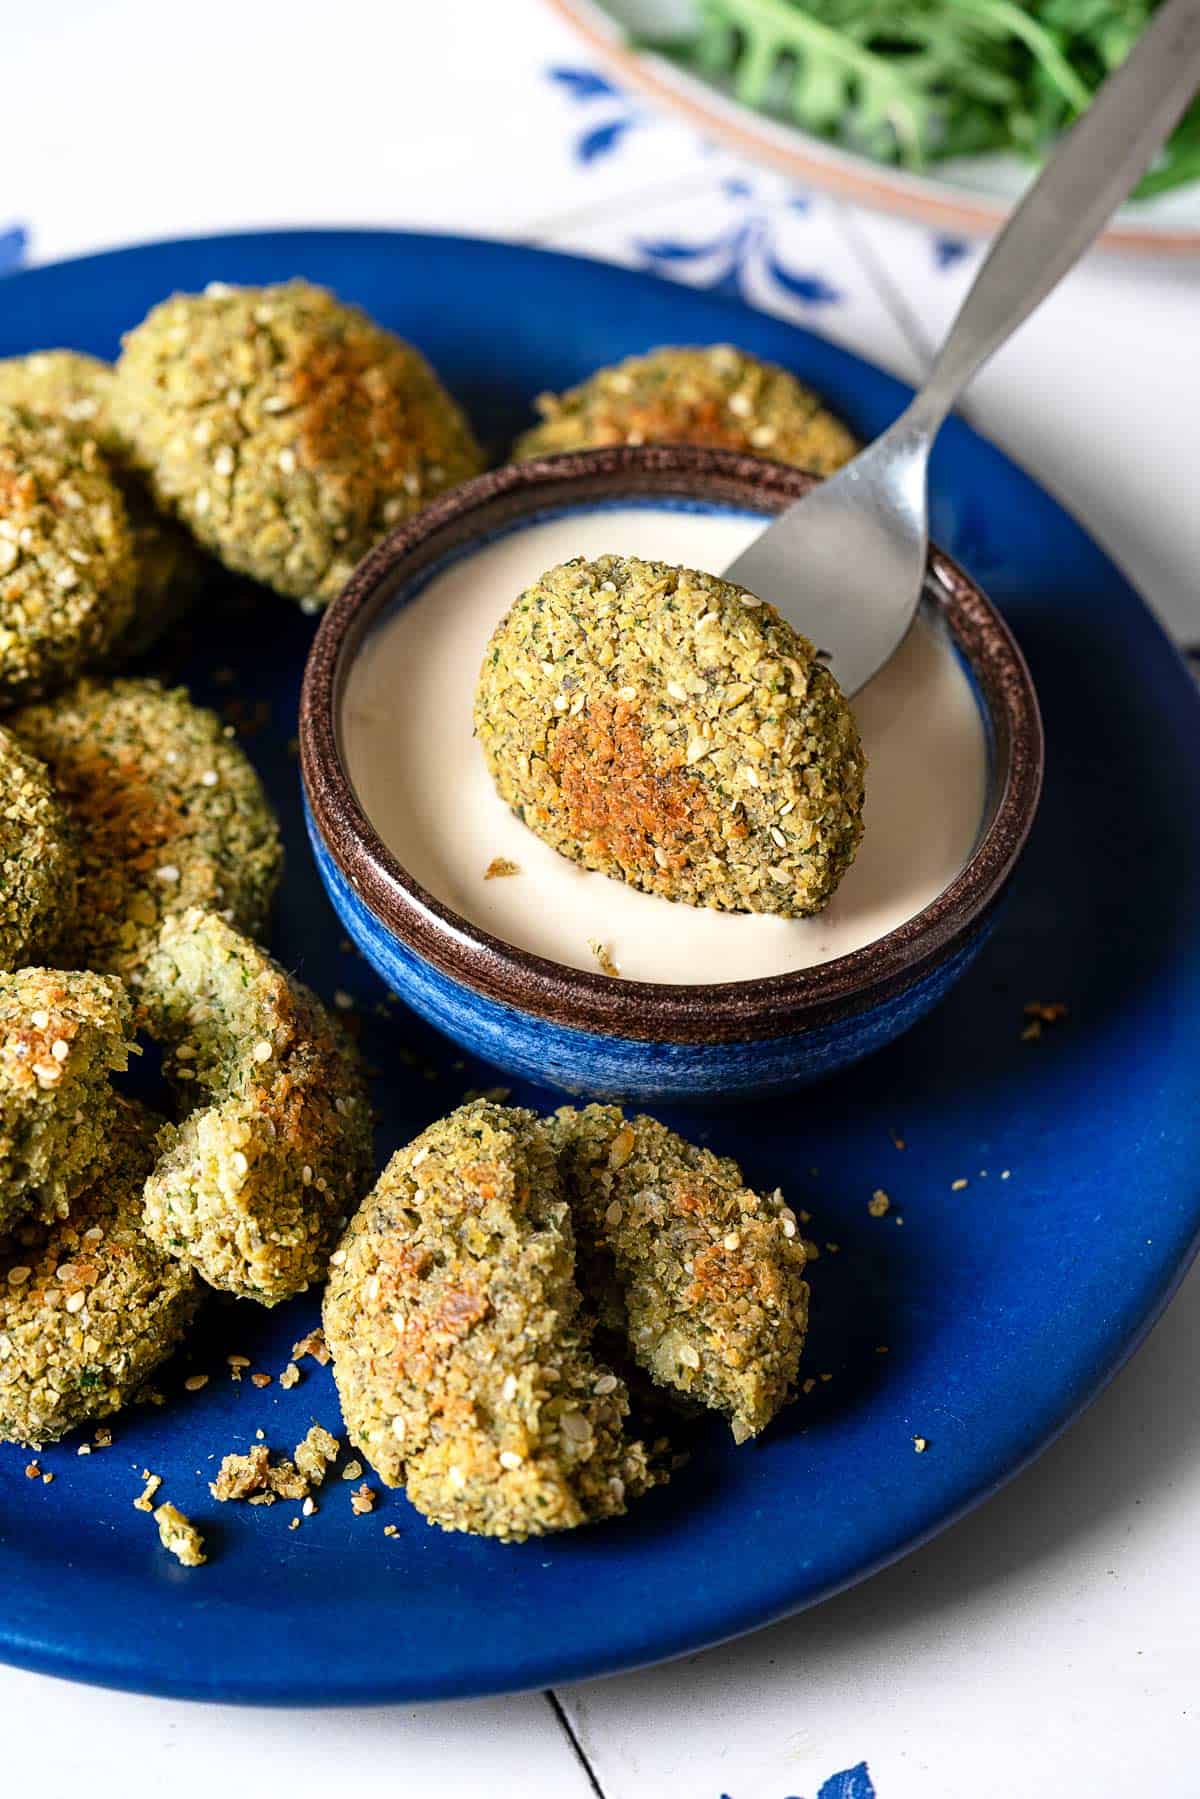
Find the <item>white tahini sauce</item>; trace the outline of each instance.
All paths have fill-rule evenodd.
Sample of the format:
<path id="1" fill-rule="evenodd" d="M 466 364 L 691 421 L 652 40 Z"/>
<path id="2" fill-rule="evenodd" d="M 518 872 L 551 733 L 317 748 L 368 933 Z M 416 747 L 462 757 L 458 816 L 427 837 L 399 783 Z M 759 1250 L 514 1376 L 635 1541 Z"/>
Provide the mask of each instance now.
<path id="1" fill-rule="evenodd" d="M 720 572 L 758 532 L 763 521 L 741 514 L 633 506 L 572 512 L 501 536 L 445 569 L 413 601 L 387 614 L 365 642 L 349 675 L 341 724 L 346 767 L 365 812 L 398 860 L 430 894 L 499 938 L 564 964 L 597 971 L 594 943 L 603 946 L 626 979 L 689 984 L 763 977 L 818 964 L 874 941 L 930 903 L 961 870 L 976 841 L 984 809 L 987 759 L 981 718 L 966 675 L 934 617 L 922 617 L 891 664 L 853 701 L 868 760 L 864 838 L 855 861 L 825 912 L 807 921 L 718 912 L 668 901 L 580 867 L 547 846 L 511 814 L 495 792 L 472 728 L 474 688 L 490 632 L 519 593 L 546 569 L 573 556 L 618 552 Z M 484 879 L 495 857 L 520 866 L 514 876 Z"/>

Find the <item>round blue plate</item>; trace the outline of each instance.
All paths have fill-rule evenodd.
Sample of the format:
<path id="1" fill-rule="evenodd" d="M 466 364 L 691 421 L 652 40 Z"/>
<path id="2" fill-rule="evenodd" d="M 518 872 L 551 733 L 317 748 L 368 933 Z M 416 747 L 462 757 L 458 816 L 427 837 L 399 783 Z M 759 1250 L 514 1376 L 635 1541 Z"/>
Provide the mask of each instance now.
<path id="1" fill-rule="evenodd" d="M 0 1655 L 31 1668 L 155 1693 L 304 1704 L 465 1696 L 577 1679 L 693 1650 L 821 1599 L 921 1542 L 1009 1478 L 1080 1410 L 1141 1338 L 1196 1248 L 1200 982 L 1200 702 L 1181 663 L 1135 594 L 1083 532 L 1037 485 L 961 424 L 950 424 L 934 461 L 934 533 L 1004 608 L 1030 660 L 1046 714 L 1049 767 L 1042 813 L 1007 911 L 977 965 L 934 1015 L 874 1060 L 791 1101 L 674 1121 L 741 1158 L 753 1184 L 784 1187 L 823 1249 L 813 1271 L 812 1387 L 756 1445 L 738 1449 L 715 1423 L 689 1432 L 690 1463 L 622 1522 L 516 1547 L 438 1533 L 393 1493 L 358 1518 L 340 1480 L 324 1489 L 318 1514 L 289 1531 L 295 1506 L 218 1506 L 207 1493 L 216 1458 L 255 1439 L 288 1451 L 314 1419 L 341 1431 L 331 1374 L 310 1361 L 291 1391 L 231 1380 L 227 1354 L 276 1375 L 319 1312 L 313 1296 L 271 1313 L 214 1299 L 192 1345 L 160 1375 L 166 1401 L 116 1418 L 113 1444 L 80 1459 L 75 1439 L 38 1457 L 53 1485 L 25 1479 L 26 1451 L 0 1448 Z M 112 356 L 123 331 L 170 290 L 308 276 L 359 302 L 425 349 L 497 454 L 528 417 L 531 397 L 651 344 L 729 340 L 785 364 L 830 396 L 864 438 L 886 426 L 907 397 L 900 383 L 800 330 L 724 301 L 609 267 L 499 244 L 377 233 L 286 233 L 160 244 L 37 270 L 0 284 L 0 355 L 60 344 Z M 290 856 L 274 947 L 322 991 L 350 993 L 378 1082 L 380 1160 L 430 1119 L 496 1079 L 407 1016 L 342 941 L 306 848 L 291 737 L 310 620 L 269 594 L 205 607 L 182 669 L 200 700 L 230 709 L 281 810 Z M 185 1572 L 159 1548 L 152 1520 L 132 1507 L 146 1467 L 209 1537 L 210 1565 Z M 1026 1001 L 1066 1001 L 1070 1015 L 1033 1042 L 1021 1040 Z M 867 1210 L 877 1188 L 892 1198 L 882 1219 Z M 211 1374 L 202 1392 L 183 1392 L 191 1371 Z M 547 1105 L 550 1096 L 518 1088 L 519 1101 Z"/>

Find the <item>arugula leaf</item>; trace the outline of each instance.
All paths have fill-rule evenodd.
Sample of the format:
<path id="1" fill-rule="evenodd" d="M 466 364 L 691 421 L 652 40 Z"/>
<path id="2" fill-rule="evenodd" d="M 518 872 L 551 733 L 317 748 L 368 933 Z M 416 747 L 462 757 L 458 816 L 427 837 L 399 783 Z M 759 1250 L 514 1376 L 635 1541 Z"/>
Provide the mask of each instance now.
<path id="1" fill-rule="evenodd" d="M 692 34 L 645 44 L 716 81 L 746 105 L 884 161 L 919 169 L 940 158 L 1006 150 L 1038 159 L 1085 108 L 1106 76 L 1122 62 L 1161 0 L 909 0 L 900 8 L 891 0 L 696 0 L 698 23 Z M 1137 192 L 1142 197 L 1200 178 L 1200 104 L 1197 99 Z"/>

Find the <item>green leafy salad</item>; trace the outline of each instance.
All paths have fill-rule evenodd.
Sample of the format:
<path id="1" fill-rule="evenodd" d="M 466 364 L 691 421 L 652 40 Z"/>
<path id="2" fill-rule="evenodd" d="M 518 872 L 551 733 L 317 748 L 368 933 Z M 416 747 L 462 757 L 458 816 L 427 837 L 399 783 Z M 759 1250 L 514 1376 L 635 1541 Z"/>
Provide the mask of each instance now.
<path id="1" fill-rule="evenodd" d="M 643 44 L 716 81 L 748 106 L 881 160 L 920 170 L 939 159 L 1007 151 L 1038 159 L 1086 107 L 1104 78 L 1121 63 L 1156 8 L 1157 0 L 970 0 L 736 0 L 693 0 L 694 25 Z M 1196 100 L 1136 194 L 1144 198 L 1200 177 L 1200 106 Z"/>

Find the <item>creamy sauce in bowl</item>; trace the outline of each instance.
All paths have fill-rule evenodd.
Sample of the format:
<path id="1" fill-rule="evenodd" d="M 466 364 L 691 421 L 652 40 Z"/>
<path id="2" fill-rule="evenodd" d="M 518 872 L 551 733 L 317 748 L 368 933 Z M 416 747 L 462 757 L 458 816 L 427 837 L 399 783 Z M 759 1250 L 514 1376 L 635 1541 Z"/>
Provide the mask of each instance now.
<path id="1" fill-rule="evenodd" d="M 762 530 L 765 520 L 747 513 L 659 504 L 586 508 L 531 522 L 483 544 L 436 571 L 414 598 L 387 611 L 360 648 L 345 683 L 339 737 L 346 770 L 369 821 L 397 860 L 431 895 L 492 935 L 561 964 L 595 972 L 606 962 L 631 980 L 691 984 L 755 979 L 814 966 L 872 943 L 923 909 L 957 877 L 974 848 L 985 814 L 988 762 L 984 722 L 968 676 L 937 614 L 924 609 L 900 652 L 852 702 L 868 758 L 864 837 L 856 859 L 824 913 L 805 920 L 712 911 L 672 902 L 579 867 L 544 844 L 508 810 L 495 791 L 471 726 L 475 686 L 490 633 L 520 592 L 548 567 L 575 556 L 619 552 L 719 572 Z M 497 862 L 516 864 L 519 873 L 487 877 Z"/>

